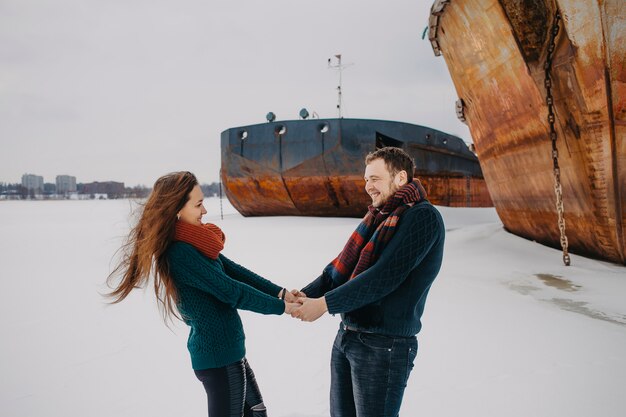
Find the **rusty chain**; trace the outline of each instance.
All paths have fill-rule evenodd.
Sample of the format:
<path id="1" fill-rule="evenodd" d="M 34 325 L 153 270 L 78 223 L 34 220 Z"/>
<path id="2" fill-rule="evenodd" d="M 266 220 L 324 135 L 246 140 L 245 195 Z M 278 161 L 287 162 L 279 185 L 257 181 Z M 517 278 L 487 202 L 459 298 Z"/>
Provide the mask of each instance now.
<path id="1" fill-rule="evenodd" d="M 560 241 L 563 252 L 563 261 L 566 266 L 570 265 L 570 257 L 568 251 L 568 240 L 565 231 L 565 225 L 564 212 L 558 155 L 557 144 L 557 132 L 555 126 L 554 100 L 552 92 L 552 77 L 551 73 L 553 56 L 556 46 L 556 40 L 559 30 L 559 22 L 562 18 L 558 9 L 555 14 L 550 36 L 547 56 L 544 67 L 545 73 L 546 102 L 548 109 L 548 120 L 550 131 L 550 137 L 552 145 L 552 153 L 554 177 L 554 187 L 556 198 L 556 206 L 558 217 L 558 225 L 560 233 Z"/>

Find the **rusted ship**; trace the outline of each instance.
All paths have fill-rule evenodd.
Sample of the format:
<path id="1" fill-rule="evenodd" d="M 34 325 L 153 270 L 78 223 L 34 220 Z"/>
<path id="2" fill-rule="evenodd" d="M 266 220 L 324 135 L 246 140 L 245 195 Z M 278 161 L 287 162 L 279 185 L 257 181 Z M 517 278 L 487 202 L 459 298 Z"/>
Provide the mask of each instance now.
<path id="1" fill-rule="evenodd" d="M 555 247 L 561 247 L 561 233 L 557 224 L 560 211 L 565 219 L 565 246 L 575 253 L 625 264 L 626 255 L 626 0 L 438 0 L 432 5 L 429 26 L 429 37 L 436 55 L 443 55 L 460 99 L 457 103 L 458 111 L 468 124 L 493 202 L 506 229 L 518 235 Z M 562 190 L 563 210 L 557 209 L 559 182 Z"/>
<path id="2" fill-rule="evenodd" d="M 362 217 L 371 201 L 364 189 L 364 158 L 370 152 L 384 146 L 395 146 L 404 149 L 415 159 L 417 168 L 415 174 L 424 184 L 430 201 L 438 205 L 473 207 L 492 206 L 477 158 L 460 138 L 432 129 L 412 124 L 378 120 L 337 118 L 282 121 L 230 128 L 221 133 L 221 177 L 227 197 L 236 209 L 245 216 L 280 215 Z"/>

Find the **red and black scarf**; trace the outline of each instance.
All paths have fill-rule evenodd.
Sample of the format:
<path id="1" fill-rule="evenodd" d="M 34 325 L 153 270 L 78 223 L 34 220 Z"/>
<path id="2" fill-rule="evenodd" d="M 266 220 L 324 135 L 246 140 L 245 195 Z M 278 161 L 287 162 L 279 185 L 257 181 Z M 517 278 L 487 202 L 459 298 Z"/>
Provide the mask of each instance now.
<path id="1" fill-rule="evenodd" d="M 224 247 L 225 235 L 219 227 L 210 223 L 199 225 L 195 225 L 181 221 L 177 221 L 174 240 L 188 243 L 192 245 L 206 256 L 212 259 L 217 259 L 221 251 Z"/>
<path id="2" fill-rule="evenodd" d="M 370 206 L 364 218 L 350 237 L 344 248 L 337 258 L 333 260 L 327 269 L 334 281 L 340 283 L 358 276 L 362 272 L 366 270 L 374 264 L 394 234 L 397 224 L 403 212 L 418 202 L 426 199 L 426 192 L 419 180 L 415 179 L 401 188 L 379 209 Z"/>

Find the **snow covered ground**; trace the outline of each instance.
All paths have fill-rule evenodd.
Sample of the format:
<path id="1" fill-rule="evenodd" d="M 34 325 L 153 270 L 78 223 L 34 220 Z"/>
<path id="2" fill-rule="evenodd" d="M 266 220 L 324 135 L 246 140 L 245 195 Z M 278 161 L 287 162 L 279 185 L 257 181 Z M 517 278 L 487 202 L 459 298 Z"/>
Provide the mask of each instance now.
<path id="1" fill-rule="evenodd" d="M 440 207 L 448 230 L 443 268 L 432 289 L 424 315 L 418 355 L 402 407 L 401 416 L 550 416 L 626 416 L 626 267 L 574 256 L 570 268 L 562 265 L 560 252 L 505 233 L 493 209 L 456 209 Z M 177 323 L 170 331 L 162 322 L 150 290 L 138 291 L 119 305 L 107 306 L 101 296 L 114 254 L 129 226 L 131 203 L 126 200 L 109 201 L 0 201 L 0 415 L 9 417 L 68 416 L 206 416 L 205 393 L 191 370 L 186 346 L 187 328 Z M 328 417 L 329 365 L 330 348 L 340 318 L 326 315 L 315 323 L 302 323 L 287 316 L 264 316 L 243 312 L 249 359 L 259 381 L 271 417 Z M 225 255 L 288 288 L 299 288 L 309 282 L 338 253 L 359 219 L 282 217 L 243 218 L 224 200 L 225 219 L 219 219 L 220 200 L 207 198 L 205 220 L 218 224 L 227 234 Z"/>

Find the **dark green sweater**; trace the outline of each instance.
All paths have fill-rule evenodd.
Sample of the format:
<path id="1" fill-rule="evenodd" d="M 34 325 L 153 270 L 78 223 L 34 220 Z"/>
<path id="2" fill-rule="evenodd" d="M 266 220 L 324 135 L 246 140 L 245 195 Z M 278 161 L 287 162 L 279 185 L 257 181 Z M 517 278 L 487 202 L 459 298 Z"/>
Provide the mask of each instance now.
<path id="1" fill-rule="evenodd" d="M 351 280 L 340 282 L 333 282 L 326 268 L 320 277 L 302 290 L 307 296 L 317 298 L 325 295 L 328 311 L 332 314 L 341 313 L 343 322 L 347 325 L 367 331 L 390 336 L 410 337 L 415 335 L 421 330 L 421 318 L 429 290 L 440 269 L 442 262 L 445 232 L 443 220 L 438 210 L 427 201 L 423 201 L 410 208 L 401 216 L 393 236 L 374 265 Z"/>
<path id="2" fill-rule="evenodd" d="M 242 309 L 264 314 L 283 314 L 285 307 L 284 301 L 276 298 L 281 288 L 221 255 L 216 261 L 206 257 L 191 245 L 183 242 L 174 242 L 170 247 L 167 254 L 170 271 L 178 292 L 179 300 L 177 306 L 186 324 L 190 326 L 188 345 L 193 369 L 197 370 L 222 367 L 242 359 L 245 355 L 245 337 L 242 324 L 237 309 Z"/>

